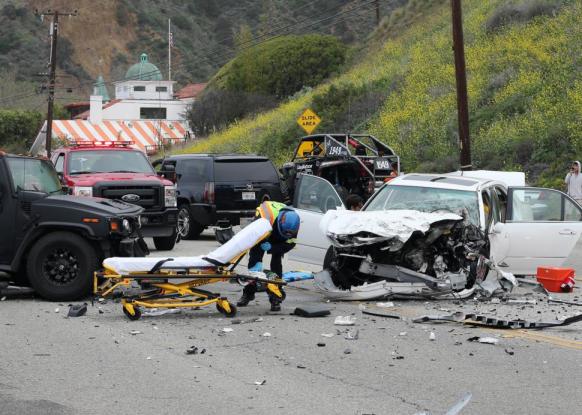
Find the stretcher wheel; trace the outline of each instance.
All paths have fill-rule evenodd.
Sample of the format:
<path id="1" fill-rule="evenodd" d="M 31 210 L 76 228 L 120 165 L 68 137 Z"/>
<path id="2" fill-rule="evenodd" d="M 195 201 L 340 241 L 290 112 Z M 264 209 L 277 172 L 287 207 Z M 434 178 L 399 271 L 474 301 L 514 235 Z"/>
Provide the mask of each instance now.
<path id="1" fill-rule="evenodd" d="M 134 312 L 133 316 L 128 309 L 126 305 L 124 305 L 123 308 L 123 313 L 127 316 L 129 320 L 134 321 L 139 320 L 141 317 L 141 312 L 140 308 L 136 306 L 132 306 L 134 311 Z"/>
<path id="2" fill-rule="evenodd" d="M 227 311 L 223 306 L 221 302 L 220 301 L 216 303 L 216 307 L 218 311 L 227 317 L 232 317 L 236 316 L 237 312 L 237 309 L 235 305 L 229 302 L 227 302 L 228 305 L 231 311 Z"/>

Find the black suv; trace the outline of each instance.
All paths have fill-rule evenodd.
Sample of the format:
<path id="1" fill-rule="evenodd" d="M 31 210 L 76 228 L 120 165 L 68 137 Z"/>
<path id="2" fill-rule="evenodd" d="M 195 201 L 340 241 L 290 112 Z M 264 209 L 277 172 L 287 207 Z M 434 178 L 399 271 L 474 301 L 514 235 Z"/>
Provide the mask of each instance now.
<path id="1" fill-rule="evenodd" d="M 71 301 L 87 295 L 91 292 L 94 271 L 99 268 L 102 260 L 110 256 L 144 256 L 148 248 L 139 236 L 140 215 L 144 208 L 120 201 L 67 195 L 52 164 L 46 159 L 10 155 L 0 152 L 0 234 L 2 238 L 0 245 L 0 270 L 9 274 L 11 279 L 19 283 L 29 283 L 40 296 L 53 301 Z"/>
<path id="2" fill-rule="evenodd" d="M 254 155 L 218 154 L 185 154 L 172 156 L 155 162 L 155 166 L 161 163 L 160 174 L 175 180 L 177 187 L 178 209 L 178 231 L 181 237 L 187 239 L 197 238 L 207 226 L 223 226 L 244 224 L 250 222 L 254 216 L 256 207 L 265 200 L 283 201 L 280 179 L 277 170 L 268 158 Z"/>

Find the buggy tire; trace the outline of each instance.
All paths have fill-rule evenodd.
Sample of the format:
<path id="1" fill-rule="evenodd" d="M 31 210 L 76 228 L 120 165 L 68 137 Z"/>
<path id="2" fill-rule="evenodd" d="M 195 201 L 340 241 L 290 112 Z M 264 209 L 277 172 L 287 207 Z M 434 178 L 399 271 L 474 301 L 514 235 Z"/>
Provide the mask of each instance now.
<path id="1" fill-rule="evenodd" d="M 71 232 L 52 232 L 39 239 L 33 246 L 28 255 L 26 267 L 31 285 L 40 296 L 50 301 L 72 301 L 85 297 L 90 294 L 93 280 L 93 274 L 98 268 L 98 257 L 95 248 L 85 239 L 79 235 Z"/>

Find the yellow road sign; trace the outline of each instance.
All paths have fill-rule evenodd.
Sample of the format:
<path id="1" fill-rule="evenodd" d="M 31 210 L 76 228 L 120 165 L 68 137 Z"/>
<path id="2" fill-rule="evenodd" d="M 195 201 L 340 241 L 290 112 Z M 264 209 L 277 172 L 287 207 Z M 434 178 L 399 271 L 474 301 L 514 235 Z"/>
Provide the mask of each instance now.
<path id="1" fill-rule="evenodd" d="M 311 134 L 320 123 L 322 121 L 314 111 L 310 109 L 306 109 L 297 120 L 297 123 L 308 133 L 306 134 Z"/>

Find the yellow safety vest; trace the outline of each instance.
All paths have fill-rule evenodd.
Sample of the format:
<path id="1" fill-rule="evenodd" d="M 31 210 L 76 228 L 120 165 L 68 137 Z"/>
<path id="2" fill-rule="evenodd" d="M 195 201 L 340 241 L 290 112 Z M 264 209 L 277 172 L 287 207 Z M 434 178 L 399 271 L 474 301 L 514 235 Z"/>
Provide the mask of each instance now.
<path id="1" fill-rule="evenodd" d="M 284 203 L 268 201 L 265 201 L 258 206 L 256 210 L 256 217 L 266 218 L 272 226 L 277 218 L 281 210 L 288 207 Z M 289 239 L 285 241 L 288 243 L 295 243 L 297 239 Z"/>

